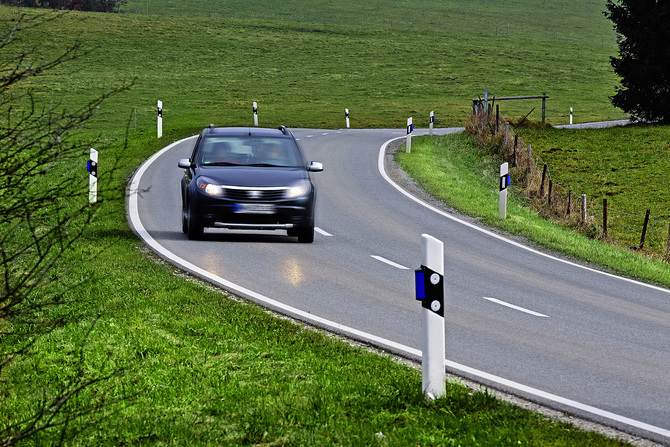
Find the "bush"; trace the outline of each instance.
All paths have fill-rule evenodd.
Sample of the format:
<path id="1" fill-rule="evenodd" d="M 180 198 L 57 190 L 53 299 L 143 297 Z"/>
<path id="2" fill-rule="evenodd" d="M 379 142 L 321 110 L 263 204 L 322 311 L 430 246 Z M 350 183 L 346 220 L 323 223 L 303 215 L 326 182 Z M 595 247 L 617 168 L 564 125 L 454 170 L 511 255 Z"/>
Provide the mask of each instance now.
<path id="1" fill-rule="evenodd" d="M 46 8 L 62 10 L 72 10 L 96 12 L 107 12 L 116 13 L 120 12 L 120 8 L 127 3 L 127 0 L 0 0 L 0 3 L 15 6 L 37 8 Z"/>

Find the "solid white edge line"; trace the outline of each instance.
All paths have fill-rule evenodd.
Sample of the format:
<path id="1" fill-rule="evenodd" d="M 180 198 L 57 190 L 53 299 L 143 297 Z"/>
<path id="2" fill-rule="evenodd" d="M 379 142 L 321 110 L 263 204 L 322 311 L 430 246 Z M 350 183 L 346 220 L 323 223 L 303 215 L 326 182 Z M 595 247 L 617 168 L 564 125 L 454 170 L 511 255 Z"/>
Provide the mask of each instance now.
<path id="1" fill-rule="evenodd" d="M 569 407 L 630 426 L 670 438 L 670 430 L 655 426 L 623 416 L 582 403 L 534 388 L 490 374 L 445 359 L 446 366 L 489 381 L 523 392 Z"/>
<path id="2" fill-rule="evenodd" d="M 502 305 L 503 306 L 535 316 L 548 318 L 550 316 L 537 312 L 518 306 L 506 302 L 495 298 L 487 297 L 483 297 L 485 300 Z"/>
<path id="3" fill-rule="evenodd" d="M 379 153 L 378 162 L 378 170 L 385 180 L 401 193 L 417 203 L 451 220 L 483 233 L 517 247 L 541 256 L 592 272 L 600 274 L 659 291 L 670 294 L 670 290 L 660 287 L 601 271 L 568 261 L 536 250 L 492 232 L 460 219 L 428 204 L 415 197 L 398 185 L 386 174 L 384 166 L 384 157 L 387 147 L 391 142 L 406 137 L 393 138 L 384 143 Z"/>
<path id="4" fill-rule="evenodd" d="M 224 287 L 225 289 L 247 295 L 258 301 L 300 317 L 303 321 L 308 321 L 382 345 L 415 357 L 421 357 L 421 351 L 399 343 L 322 318 L 284 304 L 226 280 L 203 269 L 177 256 L 158 243 L 143 226 L 139 217 L 138 202 L 138 189 L 141 178 L 151 164 L 166 151 L 194 136 L 173 143 L 159 151 L 147 160 L 134 174 L 130 184 L 128 204 L 129 212 L 129 219 L 138 235 L 150 248 L 175 264 L 181 267 Z M 444 363 L 446 367 L 548 400 L 596 415 L 670 438 L 670 431 L 628 418 L 530 387 L 445 359 Z M 382 175 L 399 190 L 404 191 L 386 176 L 385 172 L 381 169 Z M 382 147 L 383 154 L 387 146 L 393 139 L 386 142 Z M 383 157 L 379 166 L 383 167 Z M 406 193 L 410 197 L 414 197 Z"/>
<path id="5" fill-rule="evenodd" d="M 369 255 L 373 258 L 396 268 L 403 270 L 408 270 L 409 268 L 400 264 L 394 262 L 380 256 L 374 255 Z"/>
<path id="6" fill-rule="evenodd" d="M 472 375 L 490 381 L 545 399 L 583 411 L 618 422 L 670 438 L 670 430 L 655 426 L 619 415 L 594 407 L 515 382 L 447 360 L 445 360 L 445 365 L 449 367 Z M 391 185 L 404 195 L 419 204 L 447 218 L 495 238 L 544 257 L 593 272 L 601 274 L 668 293 L 670 293 L 667 289 L 658 287 L 593 269 L 543 253 L 457 218 L 422 201 L 400 187 L 385 173 L 384 160 L 387 146 L 392 142 L 405 137 L 398 137 L 386 141 L 381 147 L 378 157 L 378 169 L 383 178 Z"/>

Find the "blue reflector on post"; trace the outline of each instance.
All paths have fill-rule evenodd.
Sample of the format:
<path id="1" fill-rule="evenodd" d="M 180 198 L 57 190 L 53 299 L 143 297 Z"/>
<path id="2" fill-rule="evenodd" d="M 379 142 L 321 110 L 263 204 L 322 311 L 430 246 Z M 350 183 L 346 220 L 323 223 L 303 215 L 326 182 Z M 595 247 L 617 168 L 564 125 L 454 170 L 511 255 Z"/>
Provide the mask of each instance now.
<path id="1" fill-rule="evenodd" d="M 423 269 L 416 269 L 415 272 L 415 278 L 416 300 L 422 300 L 426 298 L 425 289 L 425 274 Z"/>

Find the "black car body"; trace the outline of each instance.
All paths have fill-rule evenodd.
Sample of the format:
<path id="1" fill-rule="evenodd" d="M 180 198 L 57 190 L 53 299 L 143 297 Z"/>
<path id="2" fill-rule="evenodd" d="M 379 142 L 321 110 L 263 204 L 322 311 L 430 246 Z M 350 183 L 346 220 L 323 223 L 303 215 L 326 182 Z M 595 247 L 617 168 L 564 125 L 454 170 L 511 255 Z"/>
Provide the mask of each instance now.
<path id="1" fill-rule="evenodd" d="M 196 143 L 190 158 L 180 160 L 178 166 L 184 169 L 184 175 L 181 181 L 182 205 L 182 230 L 192 239 L 201 238 L 205 227 L 213 227 L 235 229 L 287 230 L 288 236 L 297 236 L 300 242 L 314 242 L 314 213 L 316 193 L 308 172 L 322 171 L 322 164 L 315 162 L 306 164 L 301 151 L 293 134 L 282 126 L 277 129 L 224 127 L 218 128 L 211 126 L 203 130 Z"/>

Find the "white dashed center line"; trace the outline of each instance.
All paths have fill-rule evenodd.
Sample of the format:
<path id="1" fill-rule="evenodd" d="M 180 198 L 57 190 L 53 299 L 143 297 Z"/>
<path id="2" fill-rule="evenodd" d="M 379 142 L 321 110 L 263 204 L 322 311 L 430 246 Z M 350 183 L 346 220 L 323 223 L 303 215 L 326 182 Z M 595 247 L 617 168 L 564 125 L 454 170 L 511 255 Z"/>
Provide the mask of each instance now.
<path id="1" fill-rule="evenodd" d="M 507 307 L 535 316 L 548 318 L 549 316 L 530 310 L 514 305 L 494 298 L 486 297 L 482 297 L 487 300 Z"/>
<path id="2" fill-rule="evenodd" d="M 373 258 L 377 260 L 397 268 L 405 270 L 409 268 L 384 258 L 380 256 L 373 255 L 369 255 Z"/>
<path id="3" fill-rule="evenodd" d="M 331 237 L 332 237 L 332 234 L 329 233 L 318 227 L 315 227 L 314 230 L 318 233 L 324 236 Z"/>

